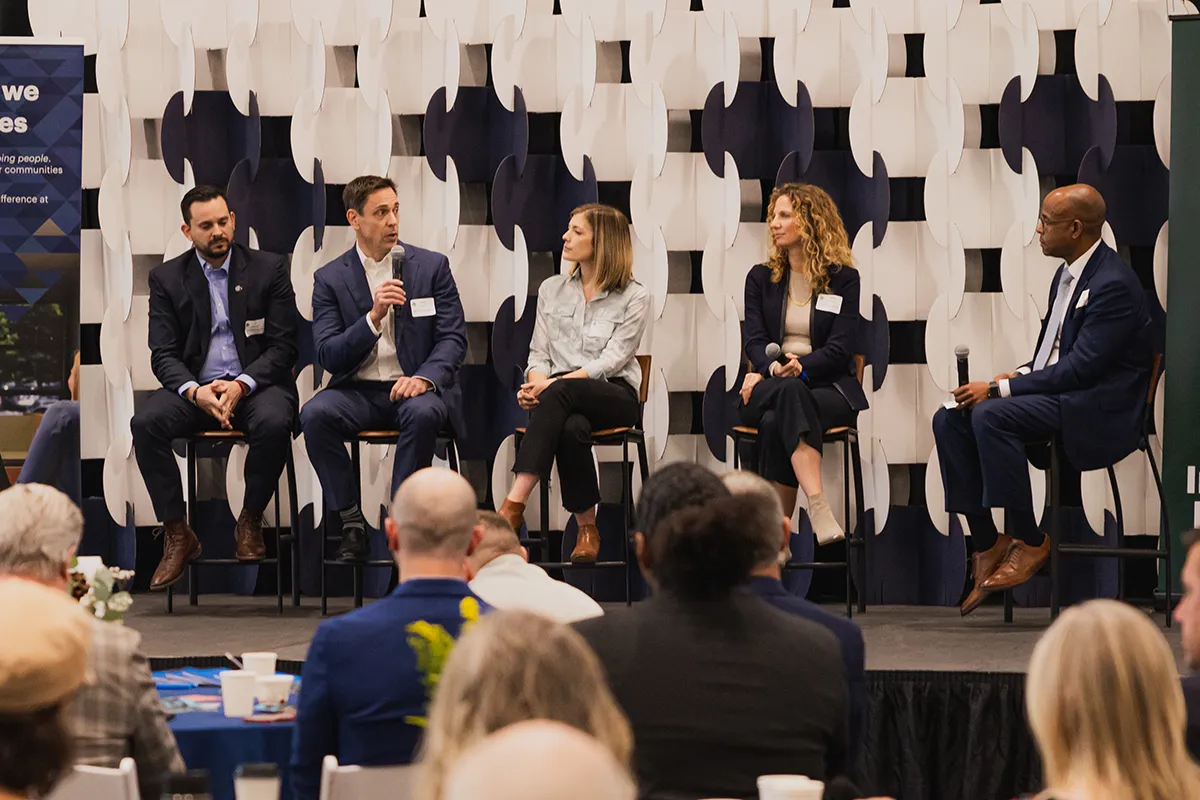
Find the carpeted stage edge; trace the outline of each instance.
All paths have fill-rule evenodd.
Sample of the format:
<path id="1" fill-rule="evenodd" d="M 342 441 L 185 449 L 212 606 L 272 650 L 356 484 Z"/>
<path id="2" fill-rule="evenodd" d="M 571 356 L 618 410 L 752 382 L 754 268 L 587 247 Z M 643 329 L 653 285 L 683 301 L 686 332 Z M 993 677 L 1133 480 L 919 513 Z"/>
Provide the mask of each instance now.
<path id="1" fill-rule="evenodd" d="M 1040 789 L 1041 764 L 1024 717 L 1024 673 L 994 672 L 868 670 L 870 720 L 855 778 L 861 789 L 869 795 L 884 795 L 903 800 L 1006 800 Z M 152 670 L 192 667 L 221 667 L 229 664 L 223 656 L 150 658 Z M 280 659 L 277 670 L 300 675 L 303 661 Z"/>

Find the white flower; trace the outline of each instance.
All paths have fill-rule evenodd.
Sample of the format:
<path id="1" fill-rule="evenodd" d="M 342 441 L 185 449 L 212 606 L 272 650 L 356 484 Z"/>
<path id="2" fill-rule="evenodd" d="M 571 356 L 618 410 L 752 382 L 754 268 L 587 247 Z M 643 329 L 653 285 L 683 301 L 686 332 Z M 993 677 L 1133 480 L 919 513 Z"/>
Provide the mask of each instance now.
<path id="1" fill-rule="evenodd" d="M 107 612 L 106 604 L 102 601 L 100 601 L 95 604 L 94 609 L 95 616 L 99 619 L 103 620 Z"/>
<path id="2" fill-rule="evenodd" d="M 132 596 L 128 593 L 122 592 L 111 597 L 108 603 L 109 610 L 119 613 L 123 613 L 131 607 L 132 603 Z"/>

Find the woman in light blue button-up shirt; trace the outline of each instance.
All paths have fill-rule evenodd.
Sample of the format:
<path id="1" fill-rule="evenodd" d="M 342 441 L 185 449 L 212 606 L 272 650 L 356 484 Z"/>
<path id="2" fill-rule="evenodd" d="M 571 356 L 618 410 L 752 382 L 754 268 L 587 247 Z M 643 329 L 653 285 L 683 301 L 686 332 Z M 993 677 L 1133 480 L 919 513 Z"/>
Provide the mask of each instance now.
<path id="1" fill-rule="evenodd" d="M 575 209 L 563 238 L 563 259 L 574 263 L 569 272 L 546 279 L 539 288 L 536 319 L 525 378 L 516 399 L 531 416 L 513 468 L 517 480 L 498 512 L 519 532 L 526 501 L 540 479 L 547 476 L 557 457 L 564 507 L 576 516 L 579 533 L 570 561 L 577 563 L 595 562 L 600 544 L 595 509 L 600 497 L 592 453 L 592 430 L 638 425 L 640 412 L 638 393 L 642 377 L 636 354 L 648 320 L 650 293 L 632 277 L 633 248 L 628 221 L 620 210 L 601 204 L 588 204 Z"/>

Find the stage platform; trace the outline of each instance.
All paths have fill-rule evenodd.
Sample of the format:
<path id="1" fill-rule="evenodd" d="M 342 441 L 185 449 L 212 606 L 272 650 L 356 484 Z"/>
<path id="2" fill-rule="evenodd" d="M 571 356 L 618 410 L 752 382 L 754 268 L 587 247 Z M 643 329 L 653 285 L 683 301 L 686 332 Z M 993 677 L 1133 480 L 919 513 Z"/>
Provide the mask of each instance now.
<path id="1" fill-rule="evenodd" d="M 919 606 L 877 606 L 853 617 L 863 628 L 868 670 L 996 672 L 1024 673 L 1036 640 L 1049 624 L 1049 611 L 1043 608 L 1015 609 L 1013 625 L 1004 624 L 1001 605 L 985 605 L 964 619 L 955 608 Z M 164 595 L 139 593 L 127 618 L 127 624 L 143 634 L 144 650 L 152 657 L 175 657 L 239 653 L 250 650 L 275 650 L 281 659 L 303 660 L 315 628 L 322 622 L 317 598 L 305 598 L 302 609 L 285 608 L 284 615 L 277 614 L 274 598 L 221 595 L 202 595 L 200 607 L 188 607 L 185 597 L 176 599 L 175 614 L 167 615 Z M 1183 670 L 1179 628 L 1163 629 Z M 350 598 L 330 598 L 330 615 L 351 610 Z M 843 614 L 841 605 L 830 605 L 826 608 L 833 614 Z M 1163 625 L 1163 614 L 1154 614 L 1156 624 Z"/>

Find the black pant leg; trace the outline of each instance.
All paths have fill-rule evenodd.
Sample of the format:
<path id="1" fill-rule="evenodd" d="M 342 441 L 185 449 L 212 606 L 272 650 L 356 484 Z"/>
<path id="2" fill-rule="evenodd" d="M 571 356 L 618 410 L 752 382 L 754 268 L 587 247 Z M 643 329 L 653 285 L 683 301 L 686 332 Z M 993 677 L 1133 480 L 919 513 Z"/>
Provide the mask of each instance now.
<path id="1" fill-rule="evenodd" d="M 246 489 L 243 509 L 252 514 L 262 514 L 274 493 L 285 464 L 293 433 L 297 428 L 298 402 L 294 394 L 279 386 L 261 386 L 254 392 L 240 401 L 234 415 L 234 427 L 247 433 L 249 448 L 244 473 Z"/>
<path id="2" fill-rule="evenodd" d="M 156 516 L 163 522 L 186 519 L 186 506 L 179 472 L 171 446 L 172 440 L 220 427 L 216 420 L 172 391 L 160 388 L 151 394 L 130 421 L 137 463 L 153 504 Z"/>
<path id="3" fill-rule="evenodd" d="M 811 388 L 801 379 L 794 377 L 781 378 L 768 378 L 757 385 L 751 395 L 750 403 L 744 406 L 740 413 L 744 424 L 759 428 L 759 468 L 762 478 L 793 487 L 798 485 L 790 459 L 802 440 L 820 452 L 825 427 Z M 836 393 L 836 388 L 825 387 Z"/>
<path id="4" fill-rule="evenodd" d="M 530 420 L 513 468 L 515 473 L 533 473 L 546 478 L 557 455 L 565 509 L 574 513 L 589 509 L 599 502 L 598 484 L 591 452 L 591 431 L 600 429 L 636 425 L 638 420 L 638 399 L 627 384 L 591 379 L 562 379 L 549 386 L 539 397 L 539 404 L 531 413 Z"/>

